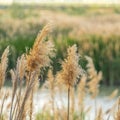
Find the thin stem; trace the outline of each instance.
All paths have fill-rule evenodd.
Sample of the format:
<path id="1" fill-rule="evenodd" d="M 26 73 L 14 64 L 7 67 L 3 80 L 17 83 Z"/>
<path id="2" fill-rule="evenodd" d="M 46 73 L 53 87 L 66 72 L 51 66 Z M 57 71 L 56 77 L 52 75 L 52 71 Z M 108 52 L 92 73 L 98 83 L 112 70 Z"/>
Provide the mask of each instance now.
<path id="1" fill-rule="evenodd" d="M 17 115 L 20 108 L 20 99 L 18 95 L 16 93 L 16 99 L 15 104 L 13 110 L 12 116 L 12 120 L 16 120 Z"/>
<path id="2" fill-rule="evenodd" d="M 53 120 L 54 120 L 55 111 L 54 102 L 54 90 L 52 90 L 51 94 L 52 106 L 53 116 Z"/>
<path id="3" fill-rule="evenodd" d="M 33 89 L 32 87 L 30 98 L 30 113 L 29 114 L 30 120 L 32 120 L 33 107 Z M 28 85 L 31 81 L 31 72 L 29 72 L 29 74 Z"/>
<path id="4" fill-rule="evenodd" d="M 2 119 L 2 114 L 5 101 L 6 97 L 6 93 L 5 93 L 2 104 L 0 112 L 0 119 Z"/>
<path id="5" fill-rule="evenodd" d="M 17 90 L 17 86 L 18 76 L 13 83 L 12 98 L 11 101 L 10 116 L 9 120 L 12 120 L 13 118 L 13 113 L 12 115 L 13 111 L 13 108 L 14 104 L 13 106 L 15 98 Z M 17 75 L 16 74 L 16 76 L 17 76 Z"/>
<path id="6" fill-rule="evenodd" d="M 97 98 L 95 98 L 95 119 L 97 115 Z"/>
<path id="7" fill-rule="evenodd" d="M 70 102 L 70 85 L 68 88 L 68 111 L 67 120 L 69 120 L 69 114 Z"/>
<path id="8" fill-rule="evenodd" d="M 11 119 L 16 119 L 17 113 L 19 111 L 20 107 L 21 94 L 22 86 L 22 80 L 20 80 L 20 86 L 19 91 L 17 96 L 17 91 L 15 96 L 17 97 L 16 98 L 15 103 L 13 107 L 14 107 L 12 112 Z"/>
<path id="9" fill-rule="evenodd" d="M 30 102 L 30 120 L 32 120 L 33 107 L 33 90 L 31 91 Z"/>
<path id="10" fill-rule="evenodd" d="M 25 105 L 29 97 L 33 87 L 34 87 L 34 82 L 33 81 L 35 78 L 36 73 L 34 73 L 30 81 L 29 82 L 29 83 L 26 87 L 26 91 L 21 105 L 20 108 L 19 112 L 17 116 L 17 120 L 22 120 L 23 113 Z"/>

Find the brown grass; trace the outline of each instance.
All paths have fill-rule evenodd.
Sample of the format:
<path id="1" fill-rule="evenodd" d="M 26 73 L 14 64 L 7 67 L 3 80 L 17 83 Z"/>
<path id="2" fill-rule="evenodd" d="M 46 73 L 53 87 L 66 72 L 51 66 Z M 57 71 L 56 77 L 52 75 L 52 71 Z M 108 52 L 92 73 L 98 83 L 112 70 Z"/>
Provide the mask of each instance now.
<path id="1" fill-rule="evenodd" d="M 99 92 L 99 83 L 102 77 L 102 73 L 96 71 L 92 58 L 91 58 L 87 56 L 85 58 L 87 59 L 88 63 L 86 67 L 88 69 L 85 71 L 83 70 L 79 63 L 80 57 L 77 49 L 78 49 L 76 45 L 72 45 L 74 46 L 69 47 L 67 51 L 67 56 L 62 63 L 62 69 L 56 74 L 58 75 L 53 75 L 52 70 L 49 70 L 48 75 L 48 79 L 46 83 L 47 86 L 49 90 L 51 99 L 52 102 L 48 102 L 45 107 L 44 105 L 42 116 L 40 119 L 49 120 L 49 119 L 60 120 L 84 120 L 87 115 L 87 114 L 90 109 L 90 107 L 86 107 L 84 103 L 85 95 L 89 93 L 91 93 L 92 98 L 96 98 Z M 12 82 L 12 94 L 9 95 L 7 92 L 4 92 L 2 99 L 2 102 L 0 106 L 0 120 L 7 120 L 5 119 L 14 120 L 24 120 L 28 119 L 32 120 L 36 119 L 33 113 L 34 102 L 33 99 L 36 91 L 39 85 L 39 77 L 41 69 L 41 68 L 50 67 L 51 59 L 55 54 L 54 55 L 55 50 L 54 46 L 51 41 L 45 39 L 48 34 L 51 30 L 51 27 L 48 23 L 48 25 L 43 28 L 43 29 L 38 35 L 32 48 L 29 53 L 24 54 L 20 57 L 18 59 L 16 64 L 16 68 L 12 70 L 10 70 Z M 0 71 L 0 92 L 2 95 L 2 89 L 4 86 L 5 76 L 7 68 L 8 63 L 8 59 L 9 47 L 7 47 L 3 53 L 2 58 L 1 56 Z M 58 108 L 56 101 L 55 102 L 56 89 L 62 89 L 62 87 L 68 88 L 67 89 L 67 94 L 68 104 L 67 109 L 63 104 L 62 108 Z M 102 120 L 104 116 L 103 110 L 100 107 L 99 111 L 96 104 L 95 108 L 96 106 L 95 113 L 96 111 L 95 119 L 98 120 Z M 120 119 L 120 100 L 118 100 L 119 102 L 113 107 L 117 109 L 115 113 L 115 114 L 114 120 L 118 120 Z M 4 113 L 3 109 L 5 105 L 5 102 L 8 97 L 9 96 L 11 100 L 8 108 L 9 110 L 9 114 Z M 78 91 L 77 95 L 78 97 L 78 102 L 75 101 L 75 84 L 76 84 L 78 83 L 77 87 Z M 111 112 L 113 108 L 110 108 L 108 114 L 114 116 L 114 114 Z M 78 110 L 76 110 L 75 105 L 77 104 L 79 108 Z M 48 114 L 48 116 L 45 115 Z"/>
<path id="2" fill-rule="evenodd" d="M 0 91 L 1 89 L 4 84 L 6 73 L 7 68 L 8 64 L 8 57 L 9 51 L 9 47 L 7 47 L 4 51 L 1 58 L 0 67 Z"/>

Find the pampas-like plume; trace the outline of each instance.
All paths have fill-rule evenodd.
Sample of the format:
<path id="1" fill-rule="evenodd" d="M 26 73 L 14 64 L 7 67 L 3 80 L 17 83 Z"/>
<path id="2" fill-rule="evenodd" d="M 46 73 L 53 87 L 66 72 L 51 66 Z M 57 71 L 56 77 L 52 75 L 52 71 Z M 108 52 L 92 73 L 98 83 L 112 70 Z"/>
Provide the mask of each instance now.
<path id="1" fill-rule="evenodd" d="M 51 30 L 51 24 L 47 24 L 49 25 L 46 25 L 38 35 L 36 39 L 32 49 L 30 51 L 28 55 L 26 55 L 27 63 L 28 79 L 27 81 L 29 85 L 29 82 L 32 82 L 30 81 L 31 79 L 31 75 L 34 71 L 35 72 L 39 75 L 39 72 L 41 68 L 48 67 L 50 65 L 51 61 L 51 59 L 50 58 L 54 56 L 55 50 L 53 43 L 50 41 L 46 41 L 45 38 Z M 33 97 L 33 93 L 34 89 L 35 89 L 35 85 L 33 86 L 34 88 L 31 88 L 32 89 L 30 106 L 30 120 L 32 119 L 32 113 Z M 35 82 L 34 80 L 33 82 Z"/>
<path id="2" fill-rule="evenodd" d="M 81 72 L 81 68 L 78 62 L 79 62 L 79 55 L 77 53 L 77 49 L 76 45 L 71 46 L 73 47 L 69 47 L 67 52 L 68 54 L 67 58 L 63 61 L 65 62 L 62 62 L 62 69 L 58 74 L 57 79 L 58 79 L 60 83 L 64 83 L 67 87 L 73 87 L 76 82 L 77 78 L 80 76 Z"/>
<path id="3" fill-rule="evenodd" d="M 88 62 L 87 67 L 88 77 L 90 81 L 89 81 L 87 85 L 88 85 L 89 89 L 89 91 L 92 95 L 92 98 L 95 98 L 99 92 L 99 88 L 98 90 L 100 80 L 102 79 L 102 74 L 101 70 L 98 74 L 94 66 L 94 64 L 92 58 L 91 58 L 87 56 L 84 58 L 86 58 Z"/>
<path id="4" fill-rule="evenodd" d="M 79 64 L 79 55 L 77 53 L 77 49 L 76 45 L 71 46 L 73 47 L 69 47 L 67 52 L 68 56 L 67 57 L 62 64 L 62 70 L 58 73 L 57 78 L 59 81 L 60 82 L 66 85 L 66 86 L 68 90 L 68 109 L 67 120 L 69 120 L 69 115 L 70 99 L 70 88 L 73 87 L 76 82 L 78 77 L 80 76 L 81 72 L 81 68 Z"/>
<path id="5" fill-rule="evenodd" d="M 23 79 L 25 75 L 26 67 L 26 59 L 24 53 L 19 59 L 18 57 L 17 63 L 18 67 L 17 65 L 18 69 L 18 72 L 20 80 L 24 80 Z"/>
<path id="6" fill-rule="evenodd" d="M 50 41 L 46 41 L 45 38 L 51 30 L 51 25 L 49 24 L 47 25 L 46 25 L 38 35 L 36 39 L 32 49 L 30 51 L 29 55 L 27 55 L 27 67 L 28 71 L 34 71 L 38 70 L 43 67 L 49 66 L 51 61 L 50 58 L 54 56 L 54 51 L 55 51 L 53 43 Z"/>
<path id="7" fill-rule="evenodd" d="M 0 89 L 1 89 L 4 83 L 6 74 L 6 70 L 8 65 L 8 57 L 9 51 L 9 47 L 7 47 L 4 51 L 1 58 L 0 69 Z"/>

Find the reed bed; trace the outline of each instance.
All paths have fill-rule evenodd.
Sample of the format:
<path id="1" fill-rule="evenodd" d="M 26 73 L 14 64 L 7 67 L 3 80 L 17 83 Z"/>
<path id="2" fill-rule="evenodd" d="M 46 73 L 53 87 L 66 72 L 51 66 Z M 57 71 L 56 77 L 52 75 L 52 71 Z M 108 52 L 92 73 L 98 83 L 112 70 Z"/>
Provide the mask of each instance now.
<path id="1" fill-rule="evenodd" d="M 95 68 L 94 63 L 91 57 L 80 55 L 77 45 L 70 46 L 67 50 L 66 58 L 61 62 L 61 70 L 54 74 L 53 73 L 52 63 L 52 59 L 55 55 L 56 50 L 54 45 L 52 41 L 48 39 L 46 39 L 49 33 L 51 33 L 52 28 L 52 24 L 47 24 L 38 34 L 36 38 L 32 48 L 28 51 L 20 56 L 17 60 L 16 67 L 10 70 L 11 77 L 12 81 L 12 91 L 10 94 L 8 90 L 4 90 L 5 75 L 7 71 L 8 64 L 9 46 L 5 49 L 2 55 L 0 65 L 0 94 L 3 96 L 0 96 L 0 120 L 85 120 L 92 106 L 88 107 L 84 104 L 85 97 L 89 94 L 95 100 L 99 92 L 99 88 L 100 82 L 102 78 L 102 72 L 97 72 Z M 39 86 L 39 81 L 41 81 L 40 77 L 43 73 L 42 69 L 49 69 L 47 80 L 42 88 L 45 89 L 47 88 L 49 91 L 50 99 L 48 103 L 43 108 L 41 112 L 38 111 L 34 114 L 34 102 L 33 98 Z M 113 107 L 109 109 L 106 113 L 103 113 L 103 109 L 98 107 L 97 99 L 95 102 L 95 120 L 103 120 L 107 113 L 108 114 L 108 120 L 111 116 L 115 120 L 120 120 L 120 100 L 118 97 L 118 100 Z M 66 93 L 67 102 L 67 106 L 61 105 L 61 107 L 57 106 L 57 102 L 55 99 L 56 92 L 58 92 L 61 98 L 62 103 L 62 92 Z M 87 62 L 86 66 L 86 70 L 83 69 L 80 60 L 83 59 Z M 117 92 L 113 92 L 114 96 L 116 96 Z M 6 102 L 9 97 L 10 100 L 7 104 Z M 78 97 L 76 101 L 75 93 Z M 76 104 L 79 107 L 76 110 Z M 74 92 L 77 90 L 77 93 Z M 112 95 L 111 94 L 110 99 Z"/>
<path id="2" fill-rule="evenodd" d="M 48 6 L 39 6 L 34 9 L 31 7 L 25 8 L 21 6 L 12 6 L 14 7 L 4 9 L 0 9 L 0 46 L 1 55 L 5 48 L 9 45 L 11 45 L 11 51 L 10 58 L 11 56 L 10 62 L 9 69 L 15 67 L 15 62 L 18 56 L 22 55 L 26 51 L 27 47 L 31 48 L 34 42 L 35 36 L 39 30 L 43 27 L 43 25 L 47 23 L 51 20 L 56 26 L 53 34 L 52 35 L 53 41 L 58 51 L 56 52 L 57 56 L 54 60 L 55 65 L 53 67 L 56 71 L 60 70 L 59 65 L 57 62 L 59 58 L 64 58 L 65 54 L 63 51 L 66 51 L 69 45 L 78 44 L 78 50 L 81 54 L 91 56 L 98 71 L 101 70 L 103 71 L 103 84 L 108 85 L 115 85 L 119 84 L 119 74 L 120 68 L 119 64 L 120 60 L 120 45 L 119 41 L 120 37 L 119 32 L 120 34 L 119 21 L 120 18 L 119 13 L 119 6 L 100 7 L 90 6 L 83 6 L 87 9 L 85 9 L 81 6 L 57 6 L 57 11 L 55 6 L 52 7 Z M 80 10 L 76 15 L 69 13 L 74 13 L 76 9 Z M 65 12 L 62 12 L 64 8 Z M 21 44 L 21 46 L 18 45 Z"/>

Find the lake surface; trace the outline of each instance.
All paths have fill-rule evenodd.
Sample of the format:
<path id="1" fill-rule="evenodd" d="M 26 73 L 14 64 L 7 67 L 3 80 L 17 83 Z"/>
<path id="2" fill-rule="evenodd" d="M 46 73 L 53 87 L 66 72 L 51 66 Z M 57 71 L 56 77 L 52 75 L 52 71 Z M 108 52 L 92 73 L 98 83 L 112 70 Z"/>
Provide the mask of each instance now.
<path id="1" fill-rule="evenodd" d="M 88 95 L 86 97 L 84 102 L 86 109 L 90 107 L 91 107 L 91 109 L 87 115 L 86 116 L 86 120 L 94 120 L 94 119 L 96 112 L 95 113 L 96 107 L 99 108 L 101 107 L 103 111 L 103 113 L 104 113 L 113 106 L 117 99 L 115 98 L 111 100 L 109 100 L 107 96 L 111 91 L 109 92 L 106 90 L 104 90 L 108 88 L 105 88 L 96 99 L 96 101 L 93 99 Z M 50 96 L 49 91 L 45 90 L 39 90 L 34 96 L 34 113 L 38 113 L 42 110 L 43 110 L 44 107 L 50 103 Z M 55 105 L 56 103 L 58 108 L 62 108 L 62 106 L 67 107 L 67 95 L 65 92 L 60 95 L 59 93 L 56 93 L 55 98 Z M 107 120 L 109 114 L 107 115 L 104 114 L 104 120 Z M 8 104 L 11 99 L 10 97 L 5 103 L 6 106 Z M 75 95 L 75 103 L 78 103 L 78 100 L 76 94 Z M 78 108 L 77 104 L 75 104 L 75 109 L 77 110 Z M 111 116 L 109 120 L 114 120 Z M 10 91 L 11 91 L 11 88 L 6 88 Z M 109 88 L 110 90 L 114 88 Z M 96 102 L 96 106 L 95 108 L 95 104 Z M 7 111 L 8 113 L 10 112 L 8 111 Z M 1 104 L 1 100 L 0 102 Z"/>
<path id="2" fill-rule="evenodd" d="M 98 109 L 99 108 L 101 107 L 103 111 L 104 114 L 108 109 L 112 108 L 112 107 L 115 103 L 116 102 L 116 98 L 115 98 L 111 100 L 109 100 L 107 96 L 99 96 L 95 99 L 97 100 L 91 99 L 91 98 L 88 94 L 87 97 L 85 99 L 84 103 L 86 108 L 91 107 L 91 109 L 89 113 L 87 114 L 86 119 L 87 120 L 94 120 L 95 114 L 96 114 L 95 109 L 96 111 L 95 102 Z M 34 102 L 35 106 L 34 104 L 35 108 L 33 109 L 38 112 L 38 111 L 42 110 L 44 106 L 48 103 L 49 103 L 50 99 L 49 92 L 45 91 L 47 92 L 40 92 L 35 95 Z M 57 106 L 60 108 L 63 104 L 66 108 L 67 106 L 67 96 L 64 92 L 61 96 L 62 96 L 62 98 L 57 94 L 55 97 L 55 103 L 57 103 Z M 108 114 L 104 115 L 104 119 L 107 120 L 109 114 L 107 115 Z M 75 103 L 79 102 L 78 101 L 77 97 L 75 97 Z M 111 116 L 109 120 L 113 120 L 113 119 Z M 76 104 L 75 107 L 77 109 L 78 109 Z"/>

